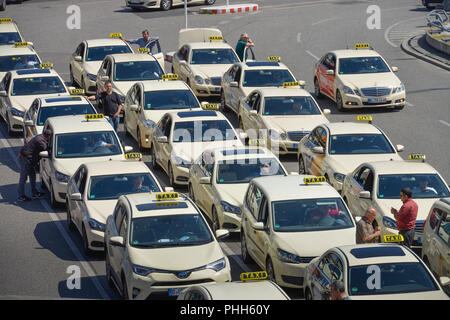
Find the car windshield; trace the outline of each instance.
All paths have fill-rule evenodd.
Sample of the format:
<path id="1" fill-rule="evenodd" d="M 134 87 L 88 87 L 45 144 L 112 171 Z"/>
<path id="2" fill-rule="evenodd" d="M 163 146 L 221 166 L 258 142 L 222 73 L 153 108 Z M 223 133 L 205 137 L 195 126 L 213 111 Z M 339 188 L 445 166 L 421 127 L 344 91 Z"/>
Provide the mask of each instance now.
<path id="1" fill-rule="evenodd" d="M 55 148 L 56 152 L 55 158 L 68 158 L 91 157 L 108 156 L 121 154 L 122 152 L 120 145 L 113 131 L 96 131 L 94 132 L 83 132 L 60 134 L 56 134 L 56 144 Z"/>
<path id="2" fill-rule="evenodd" d="M 152 80 L 161 79 L 162 74 L 164 73 L 160 66 L 158 62 L 154 61 L 132 61 L 128 62 L 115 63 L 115 81 L 135 81 Z"/>
<path id="3" fill-rule="evenodd" d="M 424 267 L 422 263 L 416 262 L 410 262 L 408 263 L 390 263 L 365 265 L 350 267 L 349 272 L 348 289 L 349 295 L 359 296 L 368 295 L 395 294 L 418 292 L 431 291 L 439 290 L 436 284 L 433 280 L 430 274 Z M 379 276 L 380 282 L 379 287 L 368 286 L 368 276 L 374 272 L 368 269 L 373 270 L 380 270 Z"/>
<path id="4" fill-rule="evenodd" d="M 40 63 L 37 55 L 16 55 L 12 56 L 0 56 L 0 72 L 4 72 L 12 70 L 27 69 L 34 69 L 40 67 Z"/>
<path id="5" fill-rule="evenodd" d="M 268 97 L 264 99 L 264 110 L 263 115 L 317 115 L 321 114 L 317 106 L 312 98 L 307 96 L 305 97 L 299 97 L 296 96 L 292 97 Z"/>
<path id="6" fill-rule="evenodd" d="M 390 72 L 389 68 L 383 60 L 379 57 L 355 57 L 351 58 L 343 58 L 339 59 L 339 74 L 343 75 L 348 74 L 356 74 L 375 73 Z"/>
<path id="7" fill-rule="evenodd" d="M 144 109 L 148 110 L 180 109 L 195 108 L 200 108 L 198 101 L 190 90 L 163 90 L 159 91 L 150 91 L 144 93 Z"/>
<path id="8" fill-rule="evenodd" d="M 352 228 L 354 225 L 348 211 L 340 198 L 323 198 L 321 199 L 305 199 L 278 201 L 272 202 L 272 207 L 273 227 L 275 232 L 294 232 L 317 231 Z"/>
<path id="9" fill-rule="evenodd" d="M 436 198 L 449 197 L 450 195 L 447 187 L 440 177 L 436 174 L 395 174 L 391 175 L 379 175 L 378 192 L 378 198 L 383 199 L 399 199 L 399 190 L 407 187 L 411 189 L 413 194 L 414 199 Z"/>
<path id="10" fill-rule="evenodd" d="M 0 33 L 0 45 L 4 45 L 13 44 L 16 42 L 21 42 L 22 40 L 18 32 L 6 32 L 4 33 Z"/>
<path id="11" fill-rule="evenodd" d="M 153 177 L 148 173 L 138 173 L 120 174 L 97 176 L 91 176 L 88 192 L 88 200 L 103 200 L 116 199 L 123 195 L 132 193 L 155 192 L 159 192 L 161 191 Z"/>
<path id="12" fill-rule="evenodd" d="M 211 233 L 205 223 L 200 214 L 175 214 L 171 215 L 157 215 L 148 217 L 136 218 L 132 219 L 130 237 L 131 246 L 138 247 L 158 248 L 165 247 L 190 246 L 207 244 L 213 241 Z"/>
<path id="13" fill-rule="evenodd" d="M 329 149 L 329 153 L 333 155 L 336 154 L 372 154 L 395 153 L 394 149 L 392 147 L 386 138 L 383 134 L 348 134 L 346 135 L 332 135 L 330 141 Z"/>
<path id="14" fill-rule="evenodd" d="M 28 95 L 51 94 L 62 93 L 66 93 L 66 88 L 58 77 L 54 76 L 55 77 L 42 77 L 22 78 L 14 79 L 11 94 L 13 96 Z"/>
<path id="15" fill-rule="evenodd" d="M 233 130 L 229 124 L 226 120 L 209 120 L 205 121 L 194 121 L 176 122 L 174 127 L 173 136 L 173 142 L 198 142 L 215 141 L 232 140 L 236 140 L 237 138 Z"/>
<path id="16" fill-rule="evenodd" d="M 232 49 L 194 49 L 192 55 L 191 64 L 232 64 L 239 61 Z"/>
<path id="17" fill-rule="evenodd" d="M 224 184 L 249 183 L 251 179 L 262 176 L 280 175 L 284 175 L 285 173 L 276 158 L 252 158 L 250 159 L 228 160 L 218 162 L 217 167 L 217 184 Z"/>
<path id="18" fill-rule="evenodd" d="M 52 117 L 70 115 L 91 114 L 95 114 L 96 112 L 92 105 L 88 104 L 81 104 L 77 105 L 60 105 L 48 107 L 44 107 L 40 108 L 37 119 L 37 126 L 43 126 L 48 117 Z"/>
<path id="19" fill-rule="evenodd" d="M 127 46 L 121 45 L 123 46 L 109 46 L 93 47 L 87 48 L 86 61 L 101 61 L 106 57 L 104 56 L 108 55 L 123 53 L 132 53 L 129 47 Z"/>
<path id="20" fill-rule="evenodd" d="M 279 86 L 281 87 L 284 82 L 294 82 L 295 80 L 288 70 L 284 69 L 271 69 L 265 70 L 249 70 L 245 71 L 243 83 L 243 87 L 264 87 Z"/>

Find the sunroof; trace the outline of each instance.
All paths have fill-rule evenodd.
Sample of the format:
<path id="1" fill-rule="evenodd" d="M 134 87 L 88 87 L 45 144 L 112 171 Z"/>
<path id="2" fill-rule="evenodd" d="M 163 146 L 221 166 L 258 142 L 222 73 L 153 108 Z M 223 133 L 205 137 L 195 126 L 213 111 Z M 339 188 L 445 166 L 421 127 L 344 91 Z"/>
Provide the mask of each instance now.
<path id="1" fill-rule="evenodd" d="M 216 112 L 214 111 L 187 111 L 185 112 L 178 112 L 177 114 L 180 118 L 197 117 L 212 117 L 217 116 Z"/>
<path id="2" fill-rule="evenodd" d="M 354 257 L 359 259 L 370 258 L 380 257 L 393 256 L 405 256 L 405 254 L 401 247 L 395 246 L 377 246 L 373 247 L 357 248 L 350 250 L 350 252 Z"/>
<path id="3" fill-rule="evenodd" d="M 25 70 L 19 70 L 15 72 L 19 75 L 36 74 L 49 74 L 50 72 L 50 70 L 46 69 L 29 69 Z"/>
<path id="4" fill-rule="evenodd" d="M 266 61 L 262 61 L 260 62 L 246 62 L 247 66 L 251 67 L 268 66 L 279 66 L 279 64 L 278 62 Z"/>
<path id="5" fill-rule="evenodd" d="M 263 154 L 265 153 L 264 150 L 260 149 L 233 149 L 229 150 L 222 150 L 222 155 L 227 156 L 231 155 L 248 154 Z"/>
<path id="6" fill-rule="evenodd" d="M 76 101 L 81 101 L 81 98 L 79 97 L 61 97 L 57 98 L 47 98 L 46 97 L 45 102 L 50 103 L 59 102 Z"/>
<path id="7" fill-rule="evenodd" d="M 163 210 L 162 209 L 166 210 L 167 209 L 183 209 L 188 207 L 186 203 L 184 202 L 178 202 L 174 201 L 170 202 L 166 201 L 159 201 L 161 202 L 156 202 L 144 204 L 136 205 L 136 208 L 140 211 Z"/>

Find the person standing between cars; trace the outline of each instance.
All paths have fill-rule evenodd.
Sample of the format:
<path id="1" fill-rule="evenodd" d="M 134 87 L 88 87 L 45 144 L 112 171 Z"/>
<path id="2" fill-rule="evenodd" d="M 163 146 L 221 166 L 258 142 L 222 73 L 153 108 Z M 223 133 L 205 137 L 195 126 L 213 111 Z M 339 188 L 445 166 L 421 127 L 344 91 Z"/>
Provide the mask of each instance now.
<path id="1" fill-rule="evenodd" d="M 140 38 L 132 40 L 128 40 L 122 37 L 120 39 L 130 44 L 136 44 L 141 48 L 149 47 L 150 52 L 152 52 L 156 42 L 154 41 L 159 40 L 159 36 L 154 36 L 150 37 L 148 29 L 146 29 L 142 31 L 142 38 Z M 161 51 L 159 47 L 158 49 L 160 51 Z"/>
<path id="2" fill-rule="evenodd" d="M 345 291 L 345 286 L 343 282 L 339 280 L 335 280 L 331 283 L 330 288 L 330 296 L 331 300 L 350 300 L 348 296 Z"/>
<path id="3" fill-rule="evenodd" d="M 36 173 L 35 169 L 38 164 L 40 158 L 39 156 L 39 152 L 47 150 L 51 134 L 51 131 L 47 129 L 41 134 L 37 135 L 24 145 L 20 151 L 18 156 L 18 160 L 20 168 L 20 175 L 18 189 L 18 196 L 17 201 L 22 202 L 32 200 L 25 195 L 25 183 L 29 177 L 31 188 L 32 194 L 32 198 L 35 199 L 42 197 L 45 194 L 37 190 L 36 185 Z"/>
<path id="4" fill-rule="evenodd" d="M 412 192 L 410 188 L 402 188 L 400 192 L 400 197 L 403 204 L 399 211 L 394 208 L 391 208 L 391 212 L 394 216 L 397 223 L 397 228 L 399 232 L 404 238 L 403 244 L 408 247 L 411 247 L 414 237 L 415 231 L 414 231 L 418 210 L 418 206 L 416 202 L 412 199 Z"/>
<path id="5" fill-rule="evenodd" d="M 375 217 L 376 219 L 376 211 L 373 207 L 369 207 L 366 212 L 364 216 L 357 222 L 356 229 L 356 244 L 369 243 L 377 243 L 378 241 L 377 237 L 379 237 L 381 233 L 381 228 L 378 226 L 374 227 L 374 222 L 376 222 Z"/>
<path id="6" fill-rule="evenodd" d="M 252 41 L 249 37 L 247 33 L 243 33 L 237 43 L 235 51 L 241 61 L 244 61 L 244 50 L 250 47 L 254 47 L 254 43 Z M 247 59 L 248 54 L 246 51 L 246 54 L 245 59 Z"/>
<path id="7" fill-rule="evenodd" d="M 109 121 L 113 127 L 117 134 L 119 130 L 119 127 L 120 117 L 119 117 L 122 107 L 120 96 L 115 92 L 113 92 L 112 87 L 112 83 L 108 80 L 103 87 L 99 89 L 98 94 L 86 97 L 89 101 L 96 100 L 101 100 L 104 112 L 104 115 L 109 117 Z"/>

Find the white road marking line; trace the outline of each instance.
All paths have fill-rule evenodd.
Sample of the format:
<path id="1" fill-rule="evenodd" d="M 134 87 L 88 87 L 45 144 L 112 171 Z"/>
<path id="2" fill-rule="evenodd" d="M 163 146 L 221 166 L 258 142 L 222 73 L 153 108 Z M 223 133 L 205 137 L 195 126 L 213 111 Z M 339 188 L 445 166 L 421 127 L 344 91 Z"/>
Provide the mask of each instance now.
<path id="1" fill-rule="evenodd" d="M 239 259 L 235 257 L 238 255 L 234 253 L 228 246 L 225 242 L 219 242 L 223 250 L 224 250 L 228 257 L 231 257 L 241 268 L 243 270 L 246 272 L 252 272 L 252 270 Z"/>
<path id="2" fill-rule="evenodd" d="M 398 46 L 390 41 L 389 36 L 391 30 L 398 25 L 399 25 L 405 22 L 414 20 L 423 19 L 423 17 L 415 17 L 417 18 L 413 18 L 400 21 L 392 25 L 387 28 L 384 35 L 385 41 L 393 47 L 397 48 Z"/>
<path id="3" fill-rule="evenodd" d="M 50 217 L 55 223 L 60 233 L 63 237 L 72 252 L 79 261 L 78 261 L 83 267 L 86 272 L 103 299 L 107 299 L 111 300 L 111 298 L 97 279 L 95 273 L 91 267 L 88 262 L 84 261 L 85 259 L 80 252 L 71 239 L 66 230 L 62 225 L 61 221 L 53 210 L 44 199 L 40 199 L 40 202 L 47 211 Z M 13 154 L 12 148 L 13 148 L 7 139 L 4 137 L 2 132 L 0 132 L 0 140 L 10 155 L 19 170 L 20 167 L 17 161 L 17 155 Z"/>
<path id="4" fill-rule="evenodd" d="M 439 120 L 439 122 L 449 127 L 450 127 L 450 123 L 447 122 L 443 120 Z"/>
<path id="5" fill-rule="evenodd" d="M 317 60 L 321 59 L 319 58 L 312 53 L 308 50 L 305 51 L 305 52 L 315 59 Z"/>
<path id="6" fill-rule="evenodd" d="M 334 18 L 330 18 L 322 20 L 312 24 L 311 26 L 313 26 L 326 22 L 330 21 L 335 20 L 338 18 L 336 17 L 332 17 Z"/>

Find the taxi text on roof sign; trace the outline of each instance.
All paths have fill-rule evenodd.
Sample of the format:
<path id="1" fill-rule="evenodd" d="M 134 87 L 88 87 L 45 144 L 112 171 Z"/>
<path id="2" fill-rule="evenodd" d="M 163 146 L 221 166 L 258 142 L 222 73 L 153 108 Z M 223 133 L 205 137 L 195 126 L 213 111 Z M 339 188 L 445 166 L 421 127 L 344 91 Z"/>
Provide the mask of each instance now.
<path id="1" fill-rule="evenodd" d="M 111 33 L 110 36 L 112 38 L 121 38 L 122 36 L 122 34 L 120 33 Z"/>
<path id="2" fill-rule="evenodd" d="M 210 36 L 209 39 L 210 41 L 219 40 L 223 40 L 223 37 L 221 36 Z"/>
<path id="3" fill-rule="evenodd" d="M 15 42 L 14 45 L 14 47 L 25 47 L 29 45 L 28 42 Z"/>
<path id="4" fill-rule="evenodd" d="M 368 43 L 356 43 L 355 45 L 355 49 L 370 49 L 370 44 Z"/>
<path id="5" fill-rule="evenodd" d="M 146 47 L 144 48 L 138 48 L 137 51 L 139 53 L 146 53 L 150 52 L 150 49 Z"/>
<path id="6" fill-rule="evenodd" d="M 258 272 L 252 272 L 242 273 L 240 274 L 240 278 L 242 281 L 251 280 L 262 280 L 267 279 L 268 276 L 266 271 L 260 271 Z"/>
<path id="7" fill-rule="evenodd" d="M 395 234 L 391 235 L 385 235 L 383 238 L 383 242 L 388 243 L 392 243 L 403 242 L 404 240 L 403 236 L 400 234 Z"/>
<path id="8" fill-rule="evenodd" d="M 279 56 L 269 56 L 268 59 L 270 61 L 274 61 L 279 62 L 281 61 L 281 57 Z"/>
<path id="9" fill-rule="evenodd" d="M 248 141 L 248 145 L 251 146 L 264 146 L 266 145 L 266 141 L 263 139 L 251 139 Z"/>
<path id="10" fill-rule="evenodd" d="M 299 81 L 296 81 L 292 82 L 284 82 L 283 85 L 284 88 L 289 87 L 300 86 L 300 82 Z"/>
<path id="11" fill-rule="evenodd" d="M 70 92 L 71 95 L 81 95 L 85 94 L 85 93 L 84 89 L 71 89 Z"/>
<path id="12" fill-rule="evenodd" d="M 169 192 L 165 193 L 156 193 L 156 199 L 158 200 L 162 200 L 177 199 L 179 196 L 178 192 Z"/>
<path id="13" fill-rule="evenodd" d="M 140 153 L 127 153 L 126 152 L 125 157 L 127 160 L 132 159 L 142 159 L 142 154 Z"/>
<path id="14" fill-rule="evenodd" d="M 305 177 L 303 180 L 304 183 L 307 184 L 319 183 L 326 182 L 326 178 L 323 176 L 318 176 L 316 177 Z"/>
<path id="15" fill-rule="evenodd" d="M 366 121 L 371 122 L 373 119 L 371 115 L 360 115 L 356 117 L 357 121 Z"/>
<path id="16" fill-rule="evenodd" d="M 163 74 L 162 77 L 163 80 L 177 80 L 178 78 L 178 74 Z"/>
<path id="17" fill-rule="evenodd" d="M 426 158 L 425 154 L 416 153 L 414 154 L 409 154 L 408 157 L 409 160 L 420 160 L 425 161 L 426 159 Z"/>
<path id="18" fill-rule="evenodd" d="M 52 69 L 53 67 L 53 63 L 47 62 L 45 63 L 41 63 L 40 66 L 41 69 Z"/>
<path id="19" fill-rule="evenodd" d="M 218 111 L 220 108 L 220 104 L 214 104 L 208 103 L 210 104 L 205 104 L 202 106 L 204 110 L 214 110 Z"/>
<path id="20" fill-rule="evenodd" d="M 0 21 L 0 23 L 12 23 L 12 19 L 10 18 L 1 18 Z"/>
<path id="21" fill-rule="evenodd" d="M 104 114 L 86 114 L 85 117 L 86 120 L 101 119 L 105 118 L 104 117 Z"/>

